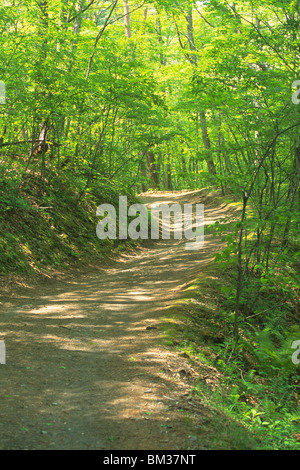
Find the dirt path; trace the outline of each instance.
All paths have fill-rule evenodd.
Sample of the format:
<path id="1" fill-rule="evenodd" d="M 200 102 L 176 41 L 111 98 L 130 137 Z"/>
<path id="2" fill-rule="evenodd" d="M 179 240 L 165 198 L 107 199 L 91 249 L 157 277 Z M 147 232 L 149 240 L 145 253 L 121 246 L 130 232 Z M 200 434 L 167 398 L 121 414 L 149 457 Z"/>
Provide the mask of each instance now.
<path id="1" fill-rule="evenodd" d="M 160 241 L 129 256 L 124 256 L 107 268 L 64 281 L 53 280 L 17 294 L 2 304 L 0 311 L 0 338 L 6 342 L 7 364 L 0 367 L 0 449 L 62 449 L 179 450 L 210 447 L 205 428 L 210 413 L 199 403 L 192 422 L 184 411 L 192 404 L 188 393 L 193 374 L 184 358 L 163 346 L 160 341 L 159 324 L 164 307 L 170 304 L 185 284 L 193 279 L 210 260 L 217 247 L 217 239 L 207 234 L 202 251 L 185 251 L 183 241 Z M 145 203 L 157 201 L 174 202 L 203 202 L 197 193 L 151 194 L 141 199 Z M 205 209 L 206 224 L 224 216 L 224 206 L 216 208 L 209 202 Z M 198 428 L 198 437 L 194 434 L 193 425 Z M 199 443 L 199 431 L 202 435 Z"/>

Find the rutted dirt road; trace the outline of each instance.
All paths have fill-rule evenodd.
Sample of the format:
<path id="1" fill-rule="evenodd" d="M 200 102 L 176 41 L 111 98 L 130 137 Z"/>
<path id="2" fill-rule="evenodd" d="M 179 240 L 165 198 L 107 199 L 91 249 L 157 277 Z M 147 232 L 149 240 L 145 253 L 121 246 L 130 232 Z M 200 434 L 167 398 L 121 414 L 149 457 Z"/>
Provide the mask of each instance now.
<path id="1" fill-rule="evenodd" d="M 160 240 L 130 255 L 124 256 L 110 265 L 91 272 L 61 280 L 54 279 L 40 285 L 17 292 L 11 298 L 4 298 L 0 311 L 0 339 L 6 341 L 7 363 L 0 366 L 0 449 L 64 449 L 177 450 L 210 448 L 207 428 L 209 421 L 209 410 L 198 404 L 191 420 L 184 411 L 192 401 L 188 394 L 190 384 L 195 378 L 185 359 L 161 344 L 159 324 L 163 311 L 179 294 L 184 285 L 196 277 L 218 249 L 218 239 L 206 234 L 204 248 L 199 251 L 188 251 L 184 249 L 185 240 Z M 148 194 L 141 198 L 143 203 L 158 202 L 204 203 L 196 192 Z M 225 205 L 217 208 L 209 201 L 205 208 L 205 223 L 208 224 L 224 216 Z"/>

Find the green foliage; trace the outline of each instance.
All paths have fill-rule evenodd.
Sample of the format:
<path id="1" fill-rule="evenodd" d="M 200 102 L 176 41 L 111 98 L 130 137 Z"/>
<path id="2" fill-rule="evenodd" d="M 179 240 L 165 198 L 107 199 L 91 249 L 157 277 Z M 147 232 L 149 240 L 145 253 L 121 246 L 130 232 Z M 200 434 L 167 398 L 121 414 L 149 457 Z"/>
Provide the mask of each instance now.
<path id="1" fill-rule="evenodd" d="M 270 435 L 270 447 L 290 448 L 299 417 L 295 412 L 295 368 L 290 359 L 290 342 L 298 337 L 293 328 L 299 293 L 300 214 L 299 174 L 300 162 L 299 137 L 299 106 L 292 102 L 292 82 L 298 78 L 300 10 L 297 2 L 245 0 L 232 2 L 212 0 L 202 2 L 161 0 L 135 7 L 131 2 L 131 37 L 125 35 L 124 20 L 115 2 L 82 4 L 55 0 L 40 3 L 30 0 L 26 2 L 9 2 L 0 9 L 0 77 L 6 86 L 6 105 L 0 105 L 0 270 L 2 274 L 38 271 L 50 267 L 64 266 L 83 258 L 106 254 L 119 243 L 112 241 L 100 242 L 95 236 L 95 209 L 104 201 L 118 206 L 119 195 L 127 195 L 134 202 L 136 193 L 149 190 L 216 189 L 236 204 L 234 216 L 215 223 L 209 229 L 225 246 L 215 255 L 215 264 L 225 280 L 215 296 L 222 299 L 222 321 L 228 330 L 221 344 L 213 344 L 218 356 L 217 365 L 228 381 L 228 390 L 220 399 L 226 410 L 260 432 Z"/>
<path id="2" fill-rule="evenodd" d="M 1 274 L 13 273 L 18 274 L 39 272 L 87 261 L 101 259 L 110 252 L 118 248 L 118 241 L 105 240 L 101 241 L 95 236 L 95 228 L 97 223 L 96 209 L 102 202 L 118 203 L 119 189 L 105 180 L 101 183 L 91 185 L 86 193 L 80 199 L 80 190 L 85 184 L 71 173 L 65 173 L 63 177 L 49 172 L 49 180 L 47 188 L 43 190 L 41 195 L 41 182 L 39 176 L 30 175 L 26 180 L 26 184 L 22 185 L 19 191 L 18 204 L 12 205 L 13 197 L 11 192 L 9 201 L 0 197 L 0 202 L 4 207 L 0 225 L 2 235 L 0 241 L 0 270 Z M 128 197 L 130 202 L 135 202 L 135 197 L 129 193 Z"/>
<path id="3" fill-rule="evenodd" d="M 297 335 L 297 327 L 295 331 L 284 331 L 283 328 L 274 328 L 271 325 L 260 331 L 255 331 L 252 342 L 248 341 L 244 343 L 245 347 L 252 353 L 261 369 L 261 373 L 270 378 L 273 377 L 288 377 L 295 372 L 295 366 L 291 359 L 291 346 Z M 298 329 L 298 336 L 300 333 Z"/>

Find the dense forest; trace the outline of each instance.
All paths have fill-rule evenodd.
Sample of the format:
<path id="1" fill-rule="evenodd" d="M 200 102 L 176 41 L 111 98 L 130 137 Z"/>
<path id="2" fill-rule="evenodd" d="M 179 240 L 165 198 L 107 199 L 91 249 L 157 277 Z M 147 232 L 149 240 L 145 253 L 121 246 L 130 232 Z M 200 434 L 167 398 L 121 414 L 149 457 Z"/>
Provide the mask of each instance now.
<path id="1" fill-rule="evenodd" d="M 296 449 L 299 444 L 299 359 L 290 359 L 299 345 L 300 213 L 300 76 L 300 0 L 203 0 L 159 0 L 155 1 L 105 0 L 2 0 L 0 10 L 0 229 L 0 275 L 3 283 L 12 276 L 24 276 L 66 267 L 73 263 L 100 258 L 110 250 L 125 250 L 134 244 L 108 240 L 100 242 L 95 235 L 97 206 L 104 202 L 116 204 L 120 195 L 126 195 L 134 203 L 139 193 L 206 189 L 206 194 L 234 207 L 234 217 L 227 216 L 207 229 L 222 241 L 222 247 L 215 256 L 212 269 L 220 276 L 212 288 L 215 302 L 211 310 L 218 310 L 228 331 L 223 342 L 211 341 L 214 364 L 224 376 L 224 390 L 212 399 L 259 436 L 266 447 Z M 196 354 L 199 340 L 192 335 L 183 340 L 185 354 Z M 203 397 L 207 392 L 199 387 L 198 393 Z M 220 318 L 210 327 L 218 329 Z"/>

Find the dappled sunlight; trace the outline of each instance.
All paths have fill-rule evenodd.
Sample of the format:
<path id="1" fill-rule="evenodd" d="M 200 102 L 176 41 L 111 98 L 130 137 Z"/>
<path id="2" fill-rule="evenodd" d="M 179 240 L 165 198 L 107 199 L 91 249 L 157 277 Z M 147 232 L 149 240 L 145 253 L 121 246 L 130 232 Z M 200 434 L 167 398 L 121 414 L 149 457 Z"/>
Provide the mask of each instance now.
<path id="1" fill-rule="evenodd" d="M 98 429 L 105 422 L 105 436 L 99 435 L 99 448 L 112 448 L 122 429 L 122 443 L 133 437 L 145 423 L 159 435 L 164 435 L 168 407 L 172 401 L 170 389 L 183 384 L 176 370 L 171 373 L 170 363 L 174 360 L 172 354 L 161 348 L 156 348 L 157 341 L 163 337 L 163 330 L 159 328 L 165 313 L 178 297 L 178 293 L 209 263 L 218 247 L 217 239 L 210 234 L 206 234 L 204 247 L 200 250 L 186 251 L 184 240 L 159 240 L 133 254 L 123 256 L 105 269 L 65 282 L 50 282 L 41 289 L 30 290 L 19 297 L 9 300 L 8 308 L 1 310 L 1 335 L 7 344 L 7 363 L 2 372 L 0 393 L 4 394 L 12 380 L 17 393 L 6 400 L 7 413 L 12 405 L 19 422 L 13 423 L 15 434 L 14 441 L 25 447 L 27 435 L 21 428 L 32 429 L 30 439 L 36 442 L 36 448 L 76 448 L 76 442 L 72 438 L 72 430 L 83 427 L 87 442 L 93 441 Z M 217 209 L 211 208 L 206 222 L 221 216 Z M 46 424 L 31 424 L 28 417 L 34 415 L 37 423 L 50 423 L 45 431 Z M 3 445 L 10 446 L 11 438 L 7 437 Z M 80 411 L 80 423 L 77 415 Z M 179 419 L 178 426 L 183 426 Z"/>

